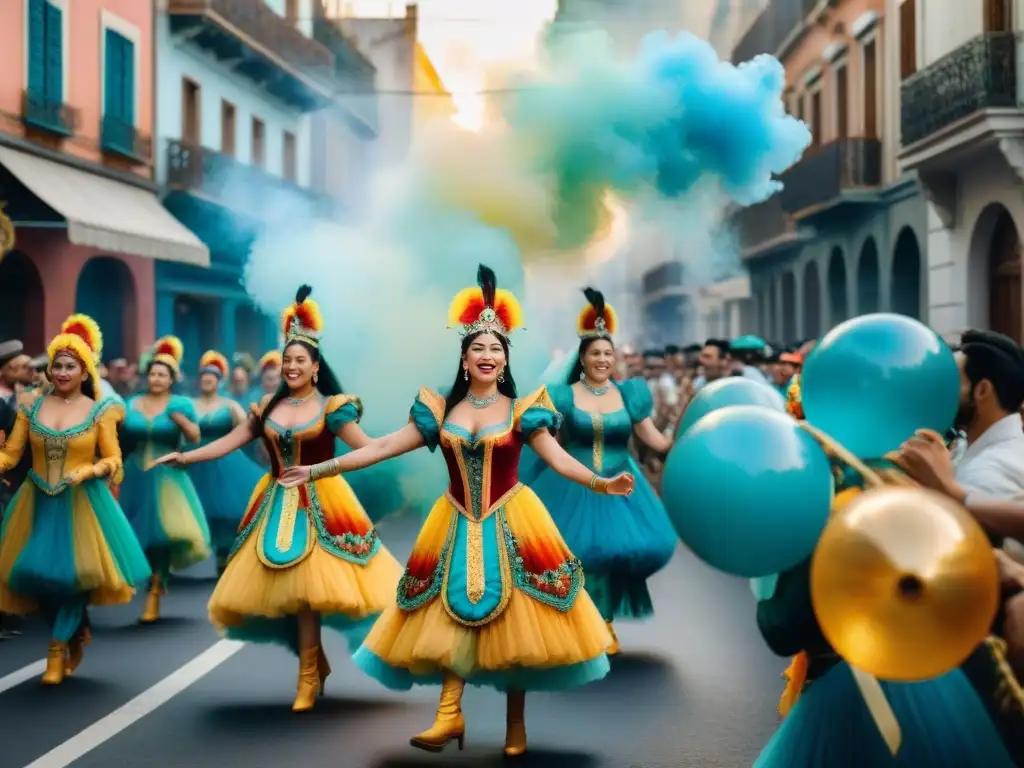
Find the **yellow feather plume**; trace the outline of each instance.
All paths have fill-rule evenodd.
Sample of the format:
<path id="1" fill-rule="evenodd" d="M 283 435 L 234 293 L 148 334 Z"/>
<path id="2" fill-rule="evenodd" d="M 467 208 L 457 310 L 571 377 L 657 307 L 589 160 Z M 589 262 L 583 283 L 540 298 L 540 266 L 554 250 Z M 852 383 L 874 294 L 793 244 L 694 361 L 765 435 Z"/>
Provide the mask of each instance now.
<path id="1" fill-rule="evenodd" d="M 101 359 L 103 347 L 103 337 L 100 327 L 93 318 L 85 314 L 77 313 L 68 317 L 61 325 L 61 333 L 66 334 L 70 333 L 80 336 L 88 346 L 97 361 Z"/>
<path id="2" fill-rule="evenodd" d="M 322 331 L 324 323 L 318 302 L 310 298 L 306 298 L 302 303 L 292 303 L 282 314 L 282 330 L 286 335 L 291 327 L 293 319 L 297 319 L 301 328 L 318 334 Z"/>
<path id="3" fill-rule="evenodd" d="M 580 313 L 577 320 L 577 331 L 578 335 L 583 336 L 595 332 L 596 326 L 597 314 L 593 306 L 588 304 Z M 603 316 L 605 324 L 605 331 L 610 335 L 614 335 L 618 328 L 618 317 L 613 307 L 609 304 L 605 302 Z"/>
<path id="4" fill-rule="evenodd" d="M 221 376 L 226 376 L 230 369 L 227 358 L 222 354 L 214 350 L 209 350 L 200 357 L 199 366 L 200 370 L 210 367 L 216 368 L 221 372 Z"/>
<path id="5" fill-rule="evenodd" d="M 468 326 L 476 322 L 486 307 L 482 289 L 475 286 L 459 291 L 450 303 L 448 313 L 448 327 L 452 328 Z M 523 327 L 525 318 L 523 310 L 517 298 L 507 289 L 496 289 L 493 311 L 508 333 Z"/>
<path id="6" fill-rule="evenodd" d="M 51 367 L 57 354 L 63 351 L 69 352 L 83 365 L 92 381 L 94 389 L 98 393 L 99 378 L 96 367 L 102 347 L 102 335 L 98 325 L 91 317 L 81 314 L 75 314 L 66 319 L 62 324 L 60 333 L 52 339 L 47 349 L 47 355 Z"/>
<path id="7" fill-rule="evenodd" d="M 259 370 L 262 371 L 271 367 L 280 367 L 282 364 L 282 355 L 280 351 L 276 350 L 271 350 L 266 353 L 260 358 L 258 366 Z"/>
<path id="8" fill-rule="evenodd" d="M 161 338 L 154 344 L 153 350 L 155 356 L 167 356 L 173 359 L 179 366 L 183 357 L 184 351 L 182 341 L 175 336 L 169 335 Z"/>

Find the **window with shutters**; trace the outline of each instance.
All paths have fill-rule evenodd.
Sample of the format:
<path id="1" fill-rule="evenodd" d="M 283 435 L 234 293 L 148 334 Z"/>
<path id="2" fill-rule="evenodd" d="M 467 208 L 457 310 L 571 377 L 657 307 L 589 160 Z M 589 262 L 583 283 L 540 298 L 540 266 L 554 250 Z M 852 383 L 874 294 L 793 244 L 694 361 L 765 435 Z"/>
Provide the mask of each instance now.
<path id="1" fill-rule="evenodd" d="M 266 157 L 265 152 L 265 124 L 259 119 L 255 117 L 252 119 L 251 136 L 251 164 L 261 168 L 265 166 Z"/>
<path id="2" fill-rule="evenodd" d="M 28 0 L 28 74 L 25 98 L 25 120 L 35 126 L 69 135 L 72 129 L 70 111 L 64 108 L 64 46 L 63 9 L 58 4 L 44 0 Z"/>
<path id="3" fill-rule="evenodd" d="M 297 157 L 296 136 L 289 132 L 285 132 L 283 136 L 283 151 L 282 176 L 287 180 L 293 182 L 297 182 Z"/>
<path id="4" fill-rule="evenodd" d="M 844 139 L 849 137 L 849 104 L 848 73 L 845 61 L 834 66 L 836 110 L 836 138 Z"/>
<path id="5" fill-rule="evenodd" d="M 135 45 L 133 41 L 112 29 L 106 28 L 104 36 L 104 84 L 102 138 L 104 149 L 136 158 L 135 103 Z"/>
<path id="6" fill-rule="evenodd" d="M 872 39 L 863 43 L 863 68 L 862 72 L 863 88 L 863 104 L 864 138 L 878 138 L 878 99 L 879 95 L 878 80 L 878 58 L 876 41 Z"/>
<path id="7" fill-rule="evenodd" d="M 905 79 L 917 72 L 917 23 L 916 12 L 917 0 L 903 0 L 900 10 L 900 57 L 901 79 Z"/>
<path id="8" fill-rule="evenodd" d="M 984 0 L 983 7 L 983 18 L 984 30 L 987 33 L 1006 32 L 1012 31 L 1011 18 L 1011 4 L 1010 0 Z"/>

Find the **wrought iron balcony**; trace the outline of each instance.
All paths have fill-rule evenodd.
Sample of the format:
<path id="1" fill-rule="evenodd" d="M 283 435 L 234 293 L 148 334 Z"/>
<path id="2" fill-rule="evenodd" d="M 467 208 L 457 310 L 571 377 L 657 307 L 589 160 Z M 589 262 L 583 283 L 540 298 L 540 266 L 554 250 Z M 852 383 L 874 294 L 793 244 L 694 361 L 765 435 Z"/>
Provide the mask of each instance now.
<path id="1" fill-rule="evenodd" d="M 841 202 L 848 193 L 876 189 L 881 183 L 881 143 L 878 139 L 849 138 L 835 140 L 825 145 L 812 149 L 795 165 L 782 174 L 781 179 L 785 185 L 779 196 L 781 207 L 785 212 L 795 215 Z"/>
<path id="2" fill-rule="evenodd" d="M 194 43 L 211 51 L 215 56 L 240 74 L 258 83 L 275 96 L 301 109 L 312 111 L 325 106 L 334 94 L 335 57 L 329 48 L 299 31 L 293 24 L 267 7 L 262 0 L 166 0 L 173 34 L 187 35 Z"/>
<path id="3" fill-rule="evenodd" d="M 775 195 L 766 201 L 750 206 L 737 209 L 728 219 L 727 226 L 732 229 L 743 258 L 751 258 L 755 257 L 774 245 L 779 244 L 796 237 L 797 229 L 791 217 L 783 210 L 779 195 Z"/>
<path id="4" fill-rule="evenodd" d="M 268 211 L 268 204 L 286 208 L 294 204 L 296 216 L 322 214 L 331 207 L 319 195 L 255 166 L 241 162 L 232 156 L 203 147 L 172 139 L 167 147 L 167 186 L 174 191 L 200 194 L 205 198 L 244 215 L 261 220 L 271 213 L 289 215 L 289 210 Z"/>
<path id="5" fill-rule="evenodd" d="M 27 126 L 61 136 L 68 137 L 72 136 L 77 126 L 78 118 L 77 110 L 45 95 L 26 90 L 22 97 L 22 122 Z"/>
<path id="6" fill-rule="evenodd" d="M 1012 32 L 999 32 L 979 35 L 906 79 L 901 86 L 901 122 L 902 144 L 906 146 L 921 140 L 978 111 L 990 108 L 1011 108 L 1017 106 L 1016 35 Z"/>
<path id="7" fill-rule="evenodd" d="M 776 55 L 785 43 L 801 29 L 804 21 L 817 4 L 817 0 L 771 0 L 734 48 L 732 58 L 734 64 L 749 60 L 760 54 Z"/>
<path id="8" fill-rule="evenodd" d="M 117 155 L 138 163 L 144 163 L 150 160 L 152 156 L 152 138 L 140 134 L 134 125 L 112 116 L 107 115 L 102 118 L 101 125 L 101 148 L 104 152 Z"/>

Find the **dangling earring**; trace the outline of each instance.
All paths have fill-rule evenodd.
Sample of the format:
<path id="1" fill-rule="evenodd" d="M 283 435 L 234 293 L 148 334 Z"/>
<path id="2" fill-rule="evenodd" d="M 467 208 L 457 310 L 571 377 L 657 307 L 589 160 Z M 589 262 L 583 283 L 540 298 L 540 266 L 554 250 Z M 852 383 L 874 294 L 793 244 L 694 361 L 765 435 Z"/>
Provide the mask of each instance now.
<path id="1" fill-rule="evenodd" d="M 464 368 L 464 380 L 467 381 L 469 380 L 468 372 L 468 368 Z"/>
<path id="2" fill-rule="evenodd" d="M 318 375 L 315 371 L 312 377 L 312 381 L 315 386 L 316 385 L 318 381 Z"/>
<path id="3" fill-rule="evenodd" d="M 498 383 L 504 383 L 505 380 L 503 371 L 502 371 L 497 378 Z"/>
<path id="4" fill-rule="evenodd" d="M 586 376 L 585 372 L 581 371 L 579 378 L 580 382 L 585 382 L 586 380 Z"/>

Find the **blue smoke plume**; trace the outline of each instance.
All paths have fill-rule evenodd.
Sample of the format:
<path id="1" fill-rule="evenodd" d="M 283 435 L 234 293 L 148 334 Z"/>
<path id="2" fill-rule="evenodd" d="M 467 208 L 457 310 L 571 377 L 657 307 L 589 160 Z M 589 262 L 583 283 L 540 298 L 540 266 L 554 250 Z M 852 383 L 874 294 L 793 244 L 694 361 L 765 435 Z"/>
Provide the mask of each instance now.
<path id="1" fill-rule="evenodd" d="M 474 135 L 443 123 L 422 131 L 405 167 L 375 184 L 369 213 L 355 225 L 326 224 L 291 215 L 270 222 L 250 257 L 245 280 L 249 292 L 264 310 L 276 314 L 292 300 L 297 284 L 311 283 L 327 324 L 321 348 L 347 388 L 365 400 L 364 427 L 373 437 L 402 427 L 419 386 L 446 390 L 458 372 L 458 335 L 445 328 L 448 301 L 460 289 L 472 283 L 480 261 L 495 269 L 500 285 L 515 292 L 524 304 L 528 329 L 514 337 L 510 364 L 523 394 L 549 364 L 551 340 L 561 341 L 572 328 L 548 329 L 530 326 L 531 307 L 545 303 L 543 290 L 524 296 L 525 275 L 533 259 L 556 256 L 599 238 L 608 226 L 607 196 L 626 202 L 632 215 L 663 222 L 667 232 L 682 239 L 715 226 L 703 212 L 719 213 L 725 199 L 747 205 L 769 197 L 779 186 L 772 176 L 796 161 L 811 139 L 807 128 L 782 109 L 783 68 L 774 58 L 762 57 L 739 67 L 719 61 L 710 45 L 686 33 L 672 39 L 662 34 L 649 35 L 638 58 L 619 59 L 604 32 L 584 31 L 551 36 L 540 71 L 513 78 L 499 104 L 503 122 Z M 440 458 L 422 451 L 351 477 L 368 510 L 375 518 L 404 508 L 424 512 L 445 487 L 445 470 Z"/>

